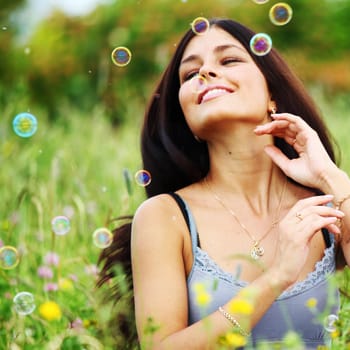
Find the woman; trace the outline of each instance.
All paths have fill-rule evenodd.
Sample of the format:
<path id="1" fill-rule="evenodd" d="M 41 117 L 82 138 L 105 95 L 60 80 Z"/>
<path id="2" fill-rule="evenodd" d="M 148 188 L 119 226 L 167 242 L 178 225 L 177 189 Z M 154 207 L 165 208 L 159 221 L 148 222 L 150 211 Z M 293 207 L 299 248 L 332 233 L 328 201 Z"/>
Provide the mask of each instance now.
<path id="1" fill-rule="evenodd" d="M 183 37 L 151 101 L 142 130 L 142 152 L 144 167 L 152 174 L 152 183 L 145 189 L 149 198 L 138 209 L 132 221 L 131 254 L 136 322 L 140 342 L 150 349 L 215 349 L 220 337 L 233 330 L 244 337 L 254 346 L 261 341 L 272 342 L 280 341 L 289 329 L 299 333 L 306 347 L 312 349 L 325 342 L 323 326 L 305 304 L 313 297 L 317 302 L 317 309 L 323 312 L 329 299 L 335 300 L 329 313 L 335 313 L 338 307 L 338 293 L 327 288 L 327 276 L 335 270 L 335 250 L 338 246 L 344 253 L 346 261 L 350 262 L 350 181 L 347 175 L 335 165 L 333 150 L 327 130 L 310 98 L 301 84 L 274 49 L 265 56 L 256 56 L 250 52 L 249 42 L 254 33 L 240 24 L 230 20 L 216 19 L 210 21 L 210 29 L 203 35 L 197 35 L 190 30 Z M 109 269 L 122 253 L 119 231 L 112 247 L 104 253 L 105 264 L 104 279 L 109 276 Z M 243 311 L 236 307 L 240 302 L 251 307 Z M 200 78 L 202 88 L 196 89 L 192 83 Z M 130 226 L 124 226 L 124 234 Z"/>

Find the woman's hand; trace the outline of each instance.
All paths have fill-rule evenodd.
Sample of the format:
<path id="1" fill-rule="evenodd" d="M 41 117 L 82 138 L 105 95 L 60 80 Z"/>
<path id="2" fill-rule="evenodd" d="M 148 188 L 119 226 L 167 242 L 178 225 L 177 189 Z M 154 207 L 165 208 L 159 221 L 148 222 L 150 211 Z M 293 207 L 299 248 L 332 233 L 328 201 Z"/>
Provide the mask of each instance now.
<path id="1" fill-rule="evenodd" d="M 327 228 L 331 233 L 339 234 L 340 230 L 336 225 L 336 220 L 344 218 L 344 213 L 329 206 L 324 205 L 333 200 L 333 195 L 324 195 L 320 196 L 315 196 L 300 200 L 292 207 L 288 213 L 280 222 L 278 226 L 279 236 L 274 266 L 279 273 L 280 278 L 285 281 L 287 285 L 294 283 L 297 279 L 305 263 L 309 253 L 310 243 L 314 235 L 323 228 Z"/>
<path id="2" fill-rule="evenodd" d="M 327 153 L 320 140 L 317 133 L 300 117 L 288 113 L 272 114 L 273 121 L 256 127 L 254 131 L 257 135 L 269 134 L 283 139 L 294 148 L 299 155 L 299 158 L 293 159 L 288 159 L 276 146 L 272 145 L 266 146 L 265 151 L 270 158 L 276 163 L 287 176 L 293 179 L 297 182 L 308 187 L 322 189 L 322 181 L 324 176 L 336 168 L 336 166 L 332 161 Z"/>

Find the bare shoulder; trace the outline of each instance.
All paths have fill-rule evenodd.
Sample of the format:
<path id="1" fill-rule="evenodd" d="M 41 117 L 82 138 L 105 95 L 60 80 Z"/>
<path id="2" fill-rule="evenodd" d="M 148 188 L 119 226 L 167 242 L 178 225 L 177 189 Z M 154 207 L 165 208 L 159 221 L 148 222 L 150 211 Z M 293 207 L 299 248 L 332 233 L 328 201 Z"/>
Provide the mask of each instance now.
<path id="1" fill-rule="evenodd" d="M 183 236 L 181 233 L 183 230 L 185 223 L 180 210 L 172 197 L 167 194 L 160 194 L 144 201 L 136 210 L 132 224 L 132 238 L 134 241 L 139 238 L 143 240 L 146 239 L 156 240 L 159 242 L 166 238 L 166 241 L 173 243 L 181 241 Z"/>

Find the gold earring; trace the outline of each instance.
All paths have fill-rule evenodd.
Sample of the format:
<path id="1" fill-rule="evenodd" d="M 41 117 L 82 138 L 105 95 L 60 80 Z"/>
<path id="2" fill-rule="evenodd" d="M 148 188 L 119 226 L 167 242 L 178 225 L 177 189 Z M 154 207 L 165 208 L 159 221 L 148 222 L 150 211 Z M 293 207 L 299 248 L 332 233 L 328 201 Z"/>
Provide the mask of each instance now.
<path id="1" fill-rule="evenodd" d="M 275 114 L 277 111 L 276 107 L 272 106 L 274 107 L 271 107 L 271 114 Z"/>

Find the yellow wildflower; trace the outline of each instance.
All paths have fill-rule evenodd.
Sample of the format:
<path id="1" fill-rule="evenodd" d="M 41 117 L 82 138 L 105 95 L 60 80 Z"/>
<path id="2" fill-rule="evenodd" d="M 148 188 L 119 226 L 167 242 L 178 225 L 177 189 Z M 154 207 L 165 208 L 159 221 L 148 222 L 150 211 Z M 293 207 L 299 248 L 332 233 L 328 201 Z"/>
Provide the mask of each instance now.
<path id="1" fill-rule="evenodd" d="M 243 335 L 236 333 L 229 332 L 225 335 L 224 340 L 225 345 L 228 345 L 234 347 L 234 348 L 239 347 L 246 345 L 247 341 L 245 337 Z"/>
<path id="2" fill-rule="evenodd" d="M 59 320 L 60 319 L 62 315 L 61 310 L 58 304 L 52 301 L 47 301 L 45 302 L 39 306 L 39 314 L 45 319 L 49 321 L 55 320 Z"/>
<path id="3" fill-rule="evenodd" d="M 314 309 L 317 305 L 317 299 L 315 298 L 309 298 L 306 302 L 306 306 L 311 309 Z"/>
<path id="4" fill-rule="evenodd" d="M 240 299 L 235 299 L 229 303 L 229 312 L 233 314 L 237 313 L 240 314 L 248 315 L 252 314 L 253 310 L 253 306 L 252 303 L 244 299 L 242 299 L 238 298 Z"/>
<path id="5" fill-rule="evenodd" d="M 72 291 L 74 288 L 74 286 L 71 280 L 66 278 L 61 278 L 58 283 L 59 289 L 65 291 Z"/>
<path id="6" fill-rule="evenodd" d="M 340 334 L 339 330 L 335 329 L 337 330 L 335 330 L 330 334 L 332 339 L 338 338 Z"/>
<path id="7" fill-rule="evenodd" d="M 202 283 L 195 283 L 193 287 L 196 295 L 196 301 L 199 306 L 203 307 L 207 305 L 211 302 L 212 298 L 210 294 L 207 291 L 205 287 Z"/>

